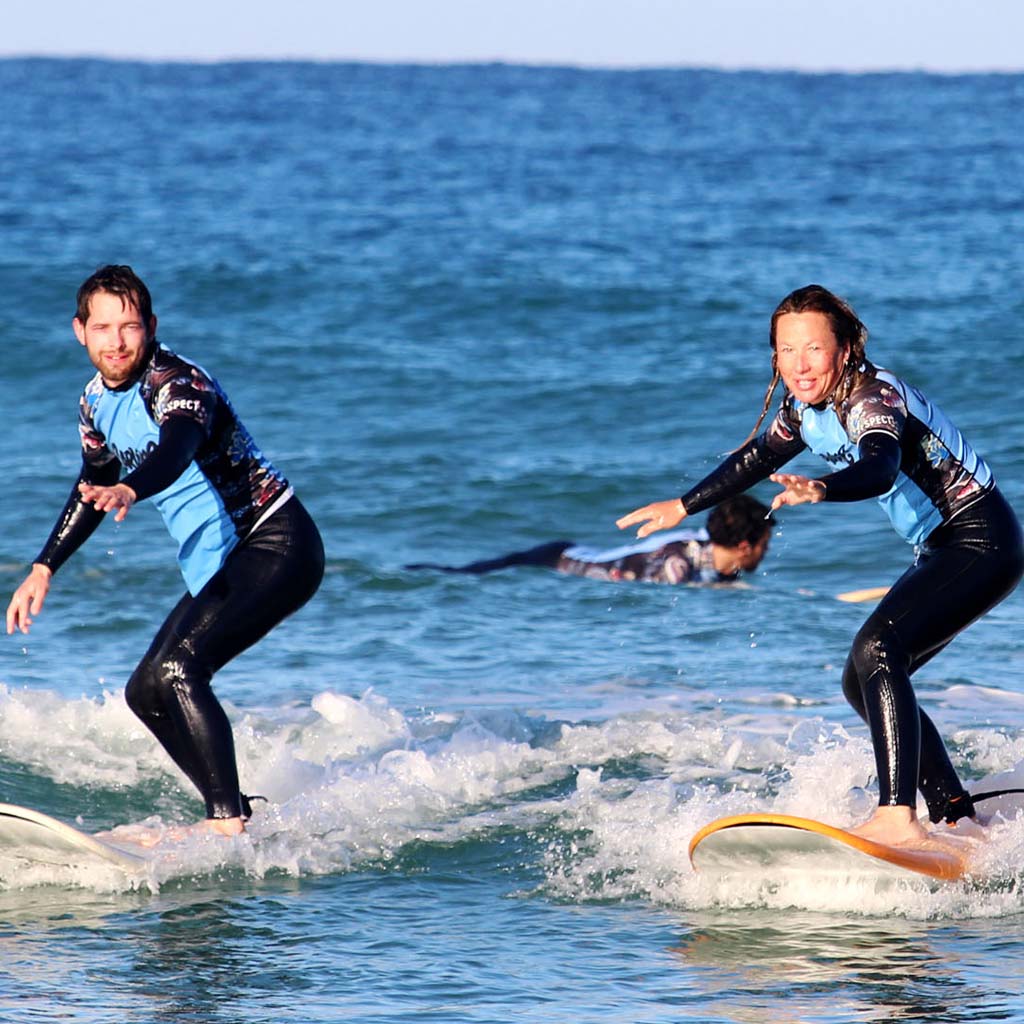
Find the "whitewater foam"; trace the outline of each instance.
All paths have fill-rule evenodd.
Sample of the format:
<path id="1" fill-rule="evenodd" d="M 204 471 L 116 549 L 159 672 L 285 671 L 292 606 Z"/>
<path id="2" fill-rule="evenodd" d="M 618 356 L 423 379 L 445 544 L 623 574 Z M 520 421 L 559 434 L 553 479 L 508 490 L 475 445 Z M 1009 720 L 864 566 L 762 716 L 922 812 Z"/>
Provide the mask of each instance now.
<path id="1" fill-rule="evenodd" d="M 731 715 L 678 709 L 620 714 L 603 721 L 558 721 L 506 711 L 410 714 L 370 690 L 358 697 L 325 690 L 306 703 L 238 712 L 232 707 L 240 769 L 247 790 L 267 795 L 269 804 L 258 804 L 248 834 L 234 839 L 178 834 L 178 826 L 195 818 L 195 795 L 116 694 L 70 700 L 45 691 L 13 691 L 0 686 L 0 745 L 17 778 L 43 777 L 84 790 L 157 787 L 165 803 L 141 824 L 169 837 L 155 846 L 144 878 L 120 878 L 109 869 L 0 868 L 0 886 L 73 885 L 94 889 L 160 887 L 172 879 L 235 871 L 258 878 L 273 872 L 299 876 L 346 872 L 396 860 L 415 843 L 440 848 L 510 830 L 536 846 L 542 889 L 555 899 L 577 901 L 635 898 L 670 907 L 788 907 L 855 914 L 984 915 L 1021 912 L 1016 882 L 1024 875 L 1024 825 L 1012 804 L 994 805 L 983 885 L 935 886 L 916 878 L 882 880 L 869 874 L 839 883 L 779 877 L 772 886 L 716 886 L 692 872 L 686 853 L 690 837 L 713 817 L 755 811 L 799 814 L 846 826 L 868 817 L 874 804 L 870 742 L 822 719 L 789 718 L 777 708 Z M 974 729 L 964 749 L 1000 785 L 1024 784 L 1020 742 L 990 731 Z"/>

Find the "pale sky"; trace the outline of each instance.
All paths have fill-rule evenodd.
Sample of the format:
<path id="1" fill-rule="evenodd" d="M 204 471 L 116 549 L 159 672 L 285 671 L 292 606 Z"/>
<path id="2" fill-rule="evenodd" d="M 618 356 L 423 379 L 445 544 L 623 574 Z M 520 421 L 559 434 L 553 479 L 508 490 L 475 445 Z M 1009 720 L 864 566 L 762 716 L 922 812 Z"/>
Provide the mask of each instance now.
<path id="1" fill-rule="evenodd" d="M 272 0 L 151 0 L 136 4 L 118 0 L 30 0 L 7 6 L 0 22 L 0 56 L 32 55 L 201 60 L 260 58 L 444 63 L 489 61 L 616 67 L 675 66 L 825 70 L 923 69 L 941 71 L 1024 70 L 1024 0 Z"/>

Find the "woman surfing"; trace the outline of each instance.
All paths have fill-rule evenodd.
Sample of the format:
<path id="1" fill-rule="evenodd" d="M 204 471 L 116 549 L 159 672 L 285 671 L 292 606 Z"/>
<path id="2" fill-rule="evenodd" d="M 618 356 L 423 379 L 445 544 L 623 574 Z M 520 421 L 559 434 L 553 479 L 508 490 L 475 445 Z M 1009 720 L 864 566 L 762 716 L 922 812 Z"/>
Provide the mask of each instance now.
<path id="1" fill-rule="evenodd" d="M 879 783 L 879 807 L 867 821 L 851 831 L 874 841 L 895 845 L 927 842 L 927 833 L 916 817 L 916 792 L 921 791 L 933 823 L 975 816 L 971 798 L 960 782 L 936 727 L 917 704 L 910 677 L 971 623 L 1008 595 L 1024 574 L 1024 551 L 1019 521 L 994 482 L 992 471 L 945 415 L 918 390 L 865 357 L 867 330 L 847 303 L 819 285 L 811 285 L 792 292 L 775 309 L 769 326 L 773 376 L 758 420 L 749 439 L 682 498 L 649 504 L 617 520 L 620 529 L 639 524 L 638 537 L 676 526 L 683 519 L 769 478 L 782 487 L 771 507 L 877 498 L 897 532 L 916 547 L 916 560 L 887 592 L 855 637 L 843 674 L 843 694 L 870 728 Z M 785 464 L 808 448 L 839 469 L 817 478 L 778 472 Z M 766 430 L 759 434 L 780 378 L 786 390 L 779 411 Z"/>

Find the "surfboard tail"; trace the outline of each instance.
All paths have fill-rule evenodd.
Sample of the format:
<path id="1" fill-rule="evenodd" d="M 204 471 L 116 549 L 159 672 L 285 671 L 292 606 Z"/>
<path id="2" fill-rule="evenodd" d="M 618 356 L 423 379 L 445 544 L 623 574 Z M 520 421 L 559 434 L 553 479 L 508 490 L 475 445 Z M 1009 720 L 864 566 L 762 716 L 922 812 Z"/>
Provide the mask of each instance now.
<path id="1" fill-rule="evenodd" d="M 970 840 L 933 832 L 929 836 L 927 843 L 920 846 L 891 846 L 866 839 L 847 830 L 812 819 L 789 815 L 756 813 L 724 817 L 711 822 L 696 833 L 689 844 L 690 861 L 696 871 L 728 869 L 731 863 L 733 870 L 750 870 L 758 863 L 764 868 L 796 857 L 845 849 L 912 872 L 945 881 L 955 881 L 968 875 L 973 846 Z"/>

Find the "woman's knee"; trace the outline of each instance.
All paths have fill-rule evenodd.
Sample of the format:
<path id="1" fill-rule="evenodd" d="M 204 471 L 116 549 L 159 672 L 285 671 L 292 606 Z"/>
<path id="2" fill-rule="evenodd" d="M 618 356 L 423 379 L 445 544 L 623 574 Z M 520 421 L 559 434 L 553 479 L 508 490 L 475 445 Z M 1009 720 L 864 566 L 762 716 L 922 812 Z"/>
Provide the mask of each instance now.
<path id="1" fill-rule="evenodd" d="M 877 616 L 871 616 L 856 634 L 848 660 L 856 674 L 862 686 L 882 669 L 888 674 L 909 672 L 909 655 L 890 621 Z"/>
<path id="2" fill-rule="evenodd" d="M 842 691 L 846 700 L 854 709 L 861 718 L 865 718 L 866 714 L 863 692 L 859 676 L 857 672 L 852 654 L 847 658 L 842 677 Z"/>

